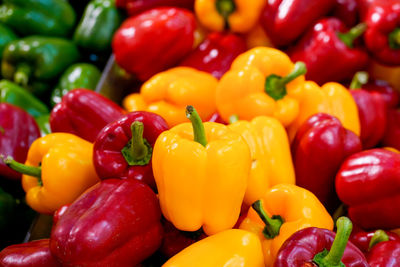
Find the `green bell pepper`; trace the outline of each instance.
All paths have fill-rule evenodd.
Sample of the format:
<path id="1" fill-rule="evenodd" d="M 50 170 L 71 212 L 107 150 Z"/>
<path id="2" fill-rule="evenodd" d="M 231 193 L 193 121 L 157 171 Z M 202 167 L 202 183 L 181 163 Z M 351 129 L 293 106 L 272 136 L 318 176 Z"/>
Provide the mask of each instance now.
<path id="1" fill-rule="evenodd" d="M 64 72 L 59 81 L 57 86 L 53 91 L 51 97 L 51 103 L 53 106 L 61 101 L 62 97 L 72 89 L 81 88 L 89 89 L 94 90 L 101 76 L 101 73 L 97 67 L 91 64 L 85 63 L 79 63 L 72 65 Z"/>
<path id="2" fill-rule="evenodd" d="M 51 133 L 51 129 L 49 121 L 50 114 L 46 114 L 38 117 L 35 117 L 35 120 L 39 127 L 41 134 L 41 136 L 44 136 Z"/>
<path id="3" fill-rule="evenodd" d="M 77 45 L 89 51 L 100 52 L 111 50 L 111 43 L 113 35 L 120 25 L 122 21 L 122 17 L 115 5 L 115 0 L 92 0 L 88 4 L 80 21 L 74 33 L 73 39 Z"/>
<path id="4" fill-rule="evenodd" d="M 49 82 L 60 75 L 66 68 L 79 59 L 79 52 L 77 47 L 72 41 L 65 39 L 53 37 L 33 36 L 29 36 L 12 42 L 8 44 L 4 51 L 1 65 L 1 69 L 3 77 L 10 80 L 14 80 L 18 84 L 26 88 L 35 94 L 39 95 L 48 88 Z"/>
<path id="5" fill-rule="evenodd" d="M 3 51 L 7 44 L 14 40 L 15 40 L 18 38 L 16 34 L 9 28 L 3 24 L 0 23 L 0 59 L 1 61 Z"/>
<path id="6" fill-rule="evenodd" d="M 3 0 L 3 5 L 0 6 L 0 21 L 24 36 L 29 35 L 37 35 L 52 36 L 67 37 L 75 25 L 76 19 L 76 13 L 70 4 L 65 0 Z"/>

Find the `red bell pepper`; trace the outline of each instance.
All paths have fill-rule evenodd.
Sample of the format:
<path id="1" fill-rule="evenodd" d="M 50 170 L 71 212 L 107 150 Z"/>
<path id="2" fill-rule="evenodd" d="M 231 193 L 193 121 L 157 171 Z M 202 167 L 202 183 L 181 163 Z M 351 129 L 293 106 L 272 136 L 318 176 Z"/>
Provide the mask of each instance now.
<path id="1" fill-rule="evenodd" d="M 381 143 L 382 143 L 383 146 L 392 147 L 398 150 L 400 150 L 400 110 L 396 109 L 389 109 L 387 112 L 387 122 L 385 132 Z"/>
<path id="2" fill-rule="evenodd" d="M 384 99 L 387 108 L 390 109 L 395 108 L 399 105 L 400 101 L 400 99 L 399 92 L 392 87 L 387 81 L 381 80 L 371 80 L 366 84 L 361 87 L 364 89 L 373 92 L 379 93 Z"/>
<path id="3" fill-rule="evenodd" d="M 307 189 L 316 195 L 319 200 L 324 204 L 328 211 L 332 211 L 338 206 L 339 202 L 334 189 L 335 176 L 342 163 L 346 157 L 361 150 L 360 138 L 351 131 L 344 128 L 338 119 L 330 115 L 322 113 L 319 113 L 310 117 L 299 129 L 292 144 L 292 152 L 296 175 L 296 184 Z"/>
<path id="4" fill-rule="evenodd" d="M 227 123 L 222 119 L 221 115 L 217 112 L 215 113 L 207 120 L 205 120 L 211 122 L 215 122 L 219 123 L 224 124 L 226 125 Z"/>
<path id="5" fill-rule="evenodd" d="M 389 241 L 385 242 L 381 242 L 374 246 L 368 254 L 367 257 L 368 262 L 371 267 L 393 267 L 400 266 L 400 241 Z"/>
<path id="6" fill-rule="evenodd" d="M 57 104 L 53 109 L 50 116 L 50 125 L 52 132 L 65 132 L 74 134 L 90 142 L 94 142 L 95 139 L 104 126 L 110 122 L 117 120 L 125 112 L 122 108 L 107 98 L 93 91 L 85 89 L 74 89 L 64 95 L 60 103 Z"/>
<path id="7" fill-rule="evenodd" d="M 359 7 L 358 0 L 336 0 L 336 1 L 335 5 L 333 9 L 332 16 L 337 18 L 341 20 L 347 27 L 352 27 L 356 25 L 359 21 Z"/>
<path id="8" fill-rule="evenodd" d="M 308 266 L 335 267 L 343 266 L 350 267 L 369 267 L 366 259 L 361 251 L 354 245 L 350 242 L 348 242 L 349 236 L 352 230 L 352 225 L 350 220 L 345 217 L 341 217 L 336 221 L 337 229 L 337 234 L 329 230 L 313 227 L 306 228 L 298 231 L 286 240 L 279 250 L 277 258 L 273 267 L 304 267 Z"/>
<path id="9" fill-rule="evenodd" d="M 224 73 L 230 69 L 231 64 L 236 57 L 247 50 L 246 44 L 245 40 L 241 37 L 232 33 L 227 32 L 225 33 L 217 32 L 209 33 L 206 38 L 196 49 L 186 56 L 180 64 L 182 66 L 186 66 L 210 73 L 211 74 L 218 79 L 221 78 Z"/>
<path id="10" fill-rule="evenodd" d="M 145 183 L 156 191 L 156 185 L 154 179 L 151 162 L 152 154 L 152 149 L 157 138 L 162 132 L 168 129 L 167 123 L 162 117 L 154 113 L 142 111 L 128 113 L 124 115 L 117 120 L 110 123 L 100 131 L 95 141 L 93 151 L 93 162 L 98 176 L 102 179 L 114 178 L 131 179 L 136 179 Z"/>
<path id="11" fill-rule="evenodd" d="M 169 7 L 162 7 L 148 10 L 136 16 L 128 18 L 120 27 L 116 32 L 113 38 L 112 47 L 116 62 L 124 69 L 128 72 L 135 75 L 139 80 L 144 81 L 148 79 L 155 74 L 175 65 L 187 54 L 191 51 L 195 41 L 194 36 L 196 25 L 195 16 L 189 11 L 184 9 Z"/>
<path id="12" fill-rule="evenodd" d="M 7 267 L 32 267 L 36 266 L 51 267 L 57 267 L 61 265 L 57 260 L 51 253 L 49 247 L 49 239 L 40 239 L 42 240 L 37 240 L 26 243 L 18 244 L 9 246 L 3 249 L 0 253 L 0 266 Z"/>
<path id="13" fill-rule="evenodd" d="M 397 211 L 400 204 L 400 154 L 389 150 L 377 149 L 366 150 L 352 155 L 344 161 L 339 170 L 336 177 L 336 191 L 341 201 L 348 206 L 348 213 L 353 222 L 364 229 L 392 229 L 400 227 L 400 212 Z"/>
<path id="14" fill-rule="evenodd" d="M 32 116 L 22 109 L 13 105 L 6 103 L 0 103 L 0 155 L 9 156 L 20 162 L 25 162 L 29 148 L 33 141 L 40 137 L 40 131 L 37 124 Z M 21 174 L 11 169 L 0 159 L 0 177 L 17 180 L 21 179 Z"/>
<path id="15" fill-rule="evenodd" d="M 368 62 L 368 55 L 364 48 L 353 44 L 355 39 L 361 35 L 365 30 L 365 24 L 359 24 L 349 30 L 338 18 L 325 18 L 316 22 L 300 40 L 298 44 L 287 51 L 293 62 L 301 61 L 305 63 L 307 68 L 306 78 L 321 84 L 331 81 L 341 81 L 347 78 L 351 78 L 355 72 L 364 69 Z"/>
<path id="16" fill-rule="evenodd" d="M 116 6 L 119 8 L 125 9 L 127 12 L 129 16 L 133 16 L 150 9 L 161 6 L 169 6 L 186 8 L 192 10 L 194 9 L 194 0 L 116 0 Z"/>
<path id="17" fill-rule="evenodd" d="M 161 245 L 163 229 L 160 221 L 161 213 L 158 200 L 155 194 L 148 186 L 141 182 L 133 179 L 107 179 L 93 186 L 70 205 L 59 217 L 52 229 L 50 241 L 50 250 L 64 266 L 134 266 L 153 254 Z"/>
<path id="18" fill-rule="evenodd" d="M 387 241 L 391 240 L 400 241 L 400 236 L 394 233 L 389 231 L 378 230 L 376 231 L 371 231 L 367 232 L 363 231 L 359 231 L 351 234 L 349 240 L 356 246 L 365 254 L 367 254 L 371 248 L 377 244 L 378 243 L 383 241 Z"/>

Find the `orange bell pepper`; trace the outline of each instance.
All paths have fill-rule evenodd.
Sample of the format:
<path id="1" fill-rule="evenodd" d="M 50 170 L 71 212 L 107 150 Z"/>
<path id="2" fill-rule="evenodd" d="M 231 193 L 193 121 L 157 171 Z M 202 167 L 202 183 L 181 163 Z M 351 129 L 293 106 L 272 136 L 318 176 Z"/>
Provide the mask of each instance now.
<path id="1" fill-rule="evenodd" d="M 249 31 L 244 36 L 246 43 L 248 49 L 250 49 L 261 46 L 266 47 L 274 47 L 273 43 L 272 42 L 265 32 L 261 25 L 259 23 Z"/>
<path id="2" fill-rule="evenodd" d="M 379 80 L 383 80 L 388 82 L 389 83 L 398 91 L 400 91 L 400 78 L 399 80 L 400 72 L 400 66 L 387 66 L 379 63 L 373 60 L 371 60 L 371 62 L 368 68 L 368 72 L 372 78 Z"/>

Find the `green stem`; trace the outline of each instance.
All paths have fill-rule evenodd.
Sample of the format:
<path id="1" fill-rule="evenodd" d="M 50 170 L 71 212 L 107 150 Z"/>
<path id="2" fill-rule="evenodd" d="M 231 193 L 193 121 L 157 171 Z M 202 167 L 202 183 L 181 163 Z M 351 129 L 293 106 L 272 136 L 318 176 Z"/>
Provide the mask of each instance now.
<path id="1" fill-rule="evenodd" d="M 224 18 L 225 22 L 225 29 L 229 29 L 229 25 L 228 18 L 236 9 L 236 6 L 234 1 L 232 0 L 217 0 L 215 3 L 218 13 Z"/>
<path id="2" fill-rule="evenodd" d="M 4 163 L 9 167 L 14 170 L 22 174 L 23 174 L 35 177 L 37 178 L 40 185 L 42 185 L 41 174 L 41 167 L 38 167 L 30 166 L 20 163 L 16 161 L 10 156 L 6 157 L 8 158 L 3 159 Z"/>
<path id="3" fill-rule="evenodd" d="M 390 48 L 395 49 L 400 49 L 400 28 L 396 28 L 389 34 L 388 39 L 388 40 Z"/>
<path id="4" fill-rule="evenodd" d="M 374 234 L 370 241 L 369 246 L 369 250 L 375 245 L 381 242 L 388 241 L 389 241 L 389 237 L 386 233 L 385 231 L 381 230 L 376 230 Z"/>
<path id="5" fill-rule="evenodd" d="M 283 219 L 279 215 L 275 215 L 270 218 L 263 208 L 261 200 L 258 200 L 252 204 L 252 208 L 254 209 L 265 224 L 266 225 L 263 231 L 264 236 L 268 239 L 272 239 L 277 236 L 279 235 L 280 229 L 283 223 Z"/>
<path id="6" fill-rule="evenodd" d="M 361 36 L 365 31 L 367 29 L 367 25 L 364 23 L 359 23 L 359 24 L 350 29 L 349 31 L 345 33 L 340 33 L 342 32 L 337 33 L 338 38 L 347 46 L 350 48 L 354 48 L 353 47 L 354 40 Z"/>
<path id="7" fill-rule="evenodd" d="M 238 121 L 239 120 L 239 116 L 236 114 L 232 115 L 229 117 L 229 123 L 232 124 Z"/>
<path id="8" fill-rule="evenodd" d="M 363 71 L 358 71 L 360 72 L 356 72 L 352 80 L 350 85 L 350 89 L 355 90 L 355 89 L 359 89 L 368 82 L 369 76 L 367 72 Z"/>
<path id="9" fill-rule="evenodd" d="M 23 86 L 27 86 L 28 85 L 30 74 L 31 76 L 32 69 L 29 64 L 23 63 L 21 63 L 17 65 L 16 73 L 15 71 L 14 75 L 14 79 L 15 83 L 19 84 Z"/>
<path id="10" fill-rule="evenodd" d="M 144 128 L 143 123 L 139 121 L 135 121 L 130 126 L 132 134 L 131 140 L 127 144 L 121 151 L 122 154 L 127 162 L 131 166 L 142 165 L 147 165 L 150 161 L 152 153 L 152 149 L 151 145 L 147 141 L 147 140 L 143 138 L 143 134 Z"/>
<path id="11" fill-rule="evenodd" d="M 207 145 L 207 141 L 204 126 L 201 119 L 199 115 L 193 106 L 189 105 L 186 108 L 186 117 L 191 121 L 193 129 L 194 135 L 194 141 L 195 141 L 199 143 L 205 147 Z"/>
<path id="12" fill-rule="evenodd" d="M 306 64 L 300 61 L 296 62 L 293 69 L 287 76 L 283 77 L 273 74 L 269 75 L 266 79 L 264 88 L 266 93 L 270 96 L 275 100 L 277 100 L 281 99 L 287 94 L 286 85 L 298 77 L 305 74 L 307 71 Z"/>

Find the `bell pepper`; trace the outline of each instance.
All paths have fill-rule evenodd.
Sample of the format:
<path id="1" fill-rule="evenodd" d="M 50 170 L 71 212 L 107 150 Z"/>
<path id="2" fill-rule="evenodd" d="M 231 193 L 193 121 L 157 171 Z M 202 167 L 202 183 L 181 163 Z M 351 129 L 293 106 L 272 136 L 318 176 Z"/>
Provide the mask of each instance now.
<path id="1" fill-rule="evenodd" d="M 284 53 L 274 48 L 263 47 L 259 47 L 250 50 L 238 56 L 233 62 L 230 70 L 223 76 L 218 84 L 216 91 L 216 103 L 218 111 L 225 121 L 229 121 L 230 116 L 234 115 L 238 115 L 239 119 L 246 120 L 250 120 L 255 117 L 263 115 L 275 117 L 286 127 L 296 118 L 299 112 L 299 106 L 298 101 L 293 98 L 292 93 L 304 84 L 304 75 L 306 71 L 305 65 L 300 62 L 293 64 L 288 56 Z"/>
<path id="2" fill-rule="evenodd" d="M 225 33 L 213 32 L 208 34 L 204 41 L 194 50 L 187 55 L 180 64 L 180 66 L 185 66 L 194 68 L 198 70 L 208 72 L 218 79 L 227 71 L 228 71 L 234 59 L 240 54 L 246 51 L 246 44 L 243 38 L 230 32 Z"/>
<path id="3" fill-rule="evenodd" d="M 71 64 L 78 60 L 79 56 L 79 51 L 73 42 L 69 40 L 55 37 L 31 36 L 13 41 L 8 44 L 3 53 L 2 64 L 1 69 L 3 77 L 7 79 L 12 80 L 35 93 L 40 94 L 48 88 L 48 82 L 57 77 Z"/>
<path id="4" fill-rule="evenodd" d="M 384 146 L 391 147 L 400 150 L 400 110 L 396 109 L 389 109 L 387 112 L 387 122 L 385 131 L 381 144 Z"/>
<path id="5" fill-rule="evenodd" d="M 36 139 L 29 148 L 28 155 L 24 165 L 8 157 L 5 161 L 8 166 L 16 171 L 24 174 L 22 178 L 22 184 L 23 188 L 26 193 L 26 202 L 32 209 L 40 213 L 51 214 L 60 207 L 73 201 L 88 188 L 98 182 L 99 180 L 94 168 L 92 159 L 93 149 L 93 145 L 75 135 L 67 133 L 53 133 Z"/>
<path id="6" fill-rule="evenodd" d="M 210 122 L 215 122 L 219 123 L 227 125 L 226 124 L 228 123 L 224 121 L 223 120 L 220 115 L 220 114 L 216 112 L 217 113 L 212 114 L 211 117 L 210 117 L 206 120 Z"/>
<path id="7" fill-rule="evenodd" d="M 391 150 L 377 148 L 377 149 L 366 150 L 352 155 L 343 162 L 336 176 L 336 191 L 341 201 L 348 206 L 348 213 L 353 222 L 364 229 L 392 229 L 400 227 L 400 213 L 396 212 L 396 208 L 400 203 L 400 197 L 398 191 L 400 184 L 400 154 Z"/>
<path id="8" fill-rule="evenodd" d="M 230 229 L 208 237 L 191 245 L 173 257 L 164 264 L 163 267 L 181 267 L 190 266 L 197 267 L 206 266 L 210 267 L 229 266 L 256 267 L 260 267 L 264 266 L 261 244 L 256 235 L 250 232 L 237 229 Z"/>
<path id="9" fill-rule="evenodd" d="M 348 241 L 352 228 L 352 222 L 346 217 L 340 217 L 337 221 L 337 234 L 327 229 L 322 229 L 314 227 L 303 229 L 293 234 L 283 245 L 280 250 L 276 261 L 275 262 L 274 267 L 284 267 L 288 266 L 295 267 L 307 266 L 334 267 L 344 266 L 351 267 L 369 267 L 366 259 L 362 252 L 354 245 Z"/>
<path id="10" fill-rule="evenodd" d="M 112 49 L 117 63 L 128 72 L 135 75 L 140 81 L 145 81 L 155 74 L 168 68 L 179 62 L 185 55 L 191 51 L 195 41 L 194 36 L 196 25 L 195 16 L 188 10 L 170 7 L 161 7 L 146 11 L 137 16 L 131 17 L 124 21 L 114 35 L 112 43 Z"/>
<path id="11" fill-rule="evenodd" d="M 144 1 L 140 0 L 116 0 L 116 5 L 118 8 L 125 9 L 127 12 L 129 16 L 133 16 L 143 12 L 150 9 L 161 6 L 169 6 L 185 8 L 191 10 L 193 10 L 194 6 L 194 0 L 148 0 Z"/>
<path id="12" fill-rule="evenodd" d="M 50 250 L 64 266 L 135 266 L 155 252 L 161 244 L 163 234 L 163 230 L 160 220 L 161 214 L 157 198 L 153 191 L 147 186 L 139 181 L 132 179 L 123 180 L 119 179 L 108 179 L 102 181 L 91 188 L 74 201 L 61 215 L 53 226 L 50 241 Z"/>
<path id="13" fill-rule="evenodd" d="M 16 200 L 12 195 L 5 191 L 0 187 L 0 232 L 1 234 L 8 230 L 7 228 L 9 227 L 12 221 L 14 214 L 16 211 Z"/>
<path id="14" fill-rule="evenodd" d="M 335 3 L 332 13 L 332 16 L 337 18 L 341 20 L 348 27 L 352 27 L 356 25 L 360 18 L 359 17 L 359 0 L 336 0 Z"/>
<path id="15" fill-rule="evenodd" d="M 92 52 L 105 52 L 111 49 L 111 44 L 113 35 L 120 25 L 122 21 L 122 16 L 117 9 L 115 5 L 115 0 L 92 0 L 87 5 L 79 23 L 75 30 L 73 37 L 74 42 L 80 47 Z"/>
<path id="16" fill-rule="evenodd" d="M 375 60 L 371 59 L 368 67 L 368 71 L 371 76 L 375 79 L 383 80 L 388 82 L 390 84 L 398 91 L 400 91 L 400 79 L 398 79 L 398 78 L 400 74 L 400 66 L 389 66 L 382 64 L 379 63 Z"/>
<path id="17" fill-rule="evenodd" d="M 75 89 L 64 95 L 60 103 L 57 104 L 52 110 L 50 117 L 50 124 L 52 132 L 67 132 L 78 136 L 90 142 L 94 142 L 99 132 L 109 123 L 118 119 L 125 111 L 115 103 L 98 93 L 84 89 Z"/>
<path id="18" fill-rule="evenodd" d="M 40 131 L 33 117 L 23 110 L 16 106 L 6 103 L 0 103 L 0 155 L 12 157 L 19 161 L 25 161 L 30 147 L 35 140 L 40 137 Z M 21 179 L 21 174 L 12 170 L 6 166 L 0 158 L 0 176 L 8 179 L 19 180 Z"/>
<path id="19" fill-rule="evenodd" d="M 291 1 L 283 0 L 277 0 L 275 1 L 268 1 L 261 12 L 260 21 L 261 24 L 274 45 L 279 46 L 285 46 L 291 44 L 303 34 L 307 29 L 311 27 L 314 22 L 328 13 L 335 3 L 335 0 L 295 0 Z"/>
<path id="20" fill-rule="evenodd" d="M 153 172 L 159 195 L 160 204 L 164 217 L 174 225 L 177 229 L 185 231 L 195 231 L 203 227 L 205 234 L 210 235 L 232 228 L 239 217 L 241 206 L 246 189 L 247 179 L 251 164 L 250 153 L 248 146 L 241 136 L 221 124 L 210 122 L 202 123 L 198 114 L 191 105 L 186 108 L 187 116 L 192 123 L 182 123 L 160 134 L 154 146 L 153 153 Z M 178 171 L 177 166 L 178 162 L 180 166 Z"/>
<path id="21" fill-rule="evenodd" d="M 8 27 L 5 25 L 0 23 L 0 59 L 1 61 L 3 51 L 7 44 L 12 41 L 16 40 L 18 38 L 16 34 Z M 0 9 L 1 11 L 1 7 Z"/>
<path id="22" fill-rule="evenodd" d="M 400 266 L 400 241 L 389 241 L 385 242 L 381 242 L 374 246 L 368 254 L 367 257 L 368 262 L 370 266 L 383 267 Z"/>
<path id="23" fill-rule="evenodd" d="M 331 17 L 319 20 L 306 32 L 295 46 L 288 50 L 288 54 L 293 61 L 301 61 L 305 63 L 307 67 L 307 73 L 306 78 L 321 84 L 331 81 L 341 81 L 347 78 L 351 78 L 355 72 L 364 69 L 367 65 L 369 57 L 364 48 L 358 45 L 354 44 L 355 40 L 364 32 L 366 28 L 365 24 L 359 24 L 349 30 L 339 19 Z M 340 61 L 336 60 L 340 57 Z"/>
<path id="24" fill-rule="evenodd" d="M 200 23 L 210 30 L 215 31 L 219 31 L 228 30 L 232 32 L 245 33 L 252 29 L 258 21 L 262 9 L 265 4 L 265 0 L 254 0 L 250 1 L 238 0 L 195 0 L 195 14 Z"/>
<path id="25" fill-rule="evenodd" d="M 169 129 L 164 119 L 158 115 L 150 112 L 140 111 L 138 112 L 132 112 L 124 115 L 117 120 L 110 123 L 100 131 L 95 141 L 93 151 L 93 162 L 97 173 L 101 179 L 115 178 L 130 179 L 136 179 L 145 183 L 155 190 L 156 188 L 151 163 L 153 146 L 158 136 L 164 131 Z"/>
<path id="26" fill-rule="evenodd" d="M 280 183 L 295 184 L 295 174 L 287 135 L 285 129 L 279 121 L 273 118 L 264 116 L 260 116 L 249 121 L 238 121 L 229 125 L 228 128 L 241 135 L 247 143 L 250 149 L 252 163 L 249 175 L 247 188 L 244 199 L 245 204 L 250 205 L 257 200 L 260 199 L 269 188 Z"/>
<path id="27" fill-rule="evenodd" d="M 13 29 L 23 36 L 32 35 L 54 36 L 67 37 L 72 29 L 75 25 L 76 17 L 76 13 L 68 1 L 62 0 L 43 0 L 39 1 L 35 0 L 4 0 L 3 3 L 0 7 L 0 21 Z"/>
<path id="28" fill-rule="evenodd" d="M 287 184 L 278 184 L 266 191 L 261 199 L 254 202 L 248 212 L 247 216 L 240 225 L 240 228 L 257 234 L 262 244 L 263 249 L 265 266 L 272 266 L 277 255 L 279 249 L 288 237 L 297 231 L 304 228 L 313 226 L 333 230 L 333 220 L 322 204 L 318 200 L 310 191 L 295 185 Z"/>
<path id="29" fill-rule="evenodd" d="M 389 231 L 377 230 L 375 231 L 371 231 L 367 232 L 363 231 L 359 231 L 355 233 L 352 232 L 349 239 L 352 243 L 356 246 L 365 254 L 367 254 L 377 243 L 391 240 L 400 241 L 400 236 L 396 234 Z"/>
<path id="30" fill-rule="evenodd" d="M 140 90 L 140 94 L 136 93 L 128 95 L 123 101 L 124 108 L 129 111 L 137 111 L 144 110 L 155 113 L 163 117 L 171 128 L 176 125 L 187 121 L 185 114 L 185 107 L 190 104 L 195 106 L 200 116 L 204 121 L 216 112 L 215 97 L 215 91 L 218 81 L 211 74 L 193 69 L 188 67 L 177 67 L 157 74 L 142 85 Z"/>
<path id="31" fill-rule="evenodd" d="M 319 113 L 312 116 L 300 127 L 292 144 L 292 148 L 293 160 L 296 173 L 296 184 L 314 193 L 318 199 L 322 202 L 329 211 L 333 211 L 340 205 L 334 188 L 335 176 L 343 161 L 349 156 L 362 150 L 360 139 L 351 131 L 344 128 L 338 119 L 330 115 L 323 113 Z"/>
<path id="32" fill-rule="evenodd" d="M 400 92 L 394 89 L 393 86 L 386 81 L 377 79 L 378 80 L 373 80 L 369 79 L 371 80 L 366 84 L 362 86 L 365 90 L 376 93 L 380 94 L 384 100 L 387 109 L 392 109 L 397 107 L 400 103 Z"/>
<path id="33" fill-rule="evenodd" d="M 36 118 L 49 113 L 49 110 L 47 106 L 25 89 L 10 81 L 4 79 L 0 81 L 0 103 L 9 103 L 13 105 L 17 106 L 23 109 L 31 115 Z"/>
<path id="34" fill-rule="evenodd" d="M 64 72 L 60 78 L 57 85 L 53 90 L 51 96 L 51 103 L 53 106 L 60 102 L 63 96 L 73 89 L 82 88 L 93 90 L 95 89 L 99 80 L 100 80 L 101 74 L 100 70 L 95 66 L 91 64 L 85 63 L 77 63 L 68 67 Z"/>
<path id="35" fill-rule="evenodd" d="M 261 46 L 271 47 L 275 47 L 270 39 L 266 34 L 260 23 L 258 23 L 249 31 L 243 35 L 244 38 L 246 42 L 247 48 L 248 49 L 250 49 Z"/>

